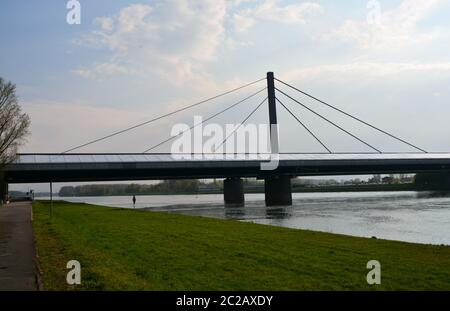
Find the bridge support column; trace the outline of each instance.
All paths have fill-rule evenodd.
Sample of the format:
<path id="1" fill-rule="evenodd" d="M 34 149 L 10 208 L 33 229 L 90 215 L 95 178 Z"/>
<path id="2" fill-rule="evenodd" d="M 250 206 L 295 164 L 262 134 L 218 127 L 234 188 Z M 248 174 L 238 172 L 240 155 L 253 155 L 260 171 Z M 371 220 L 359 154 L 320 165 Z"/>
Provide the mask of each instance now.
<path id="1" fill-rule="evenodd" d="M 243 180 L 240 178 L 227 178 L 224 182 L 224 197 L 225 205 L 228 206 L 243 206 L 245 201 L 244 196 L 244 189 Z"/>
<path id="2" fill-rule="evenodd" d="M 0 175 L 0 204 L 5 204 L 8 198 L 8 184 L 4 179 L 2 175 Z"/>
<path id="3" fill-rule="evenodd" d="M 265 198 L 266 206 L 288 206 L 292 205 L 292 196 L 291 181 L 291 177 L 287 175 L 278 175 L 280 176 L 269 177 L 265 178 Z"/>

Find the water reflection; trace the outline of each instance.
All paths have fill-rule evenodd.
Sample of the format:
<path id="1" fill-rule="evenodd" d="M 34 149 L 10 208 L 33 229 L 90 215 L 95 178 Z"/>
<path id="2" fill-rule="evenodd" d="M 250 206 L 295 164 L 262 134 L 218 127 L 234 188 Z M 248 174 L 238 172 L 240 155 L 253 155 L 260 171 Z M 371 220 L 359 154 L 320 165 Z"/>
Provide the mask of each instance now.
<path id="1" fill-rule="evenodd" d="M 287 206 L 285 207 L 271 207 L 266 209 L 266 217 L 267 219 L 278 220 L 286 219 L 292 217 L 292 214 L 291 207 Z"/>
<path id="2" fill-rule="evenodd" d="M 236 220 L 244 219 L 245 217 L 245 210 L 246 212 L 245 206 L 241 206 L 226 206 L 224 209 L 224 217 L 225 219 Z"/>
<path id="3" fill-rule="evenodd" d="M 421 192 L 417 192 L 417 198 L 421 199 L 434 198 L 445 198 L 449 197 L 450 199 L 450 191 L 423 191 Z"/>

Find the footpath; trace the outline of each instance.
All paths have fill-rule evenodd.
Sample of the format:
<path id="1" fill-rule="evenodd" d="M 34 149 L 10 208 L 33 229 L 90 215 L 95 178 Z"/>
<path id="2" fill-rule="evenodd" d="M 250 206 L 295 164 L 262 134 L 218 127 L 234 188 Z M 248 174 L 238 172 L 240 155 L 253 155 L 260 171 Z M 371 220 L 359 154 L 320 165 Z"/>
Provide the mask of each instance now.
<path id="1" fill-rule="evenodd" d="M 37 277 L 36 254 L 31 218 L 32 212 L 31 202 L 18 202 L 6 205 L 6 207 L 0 207 L 0 291 L 32 291 L 38 289 Z"/>

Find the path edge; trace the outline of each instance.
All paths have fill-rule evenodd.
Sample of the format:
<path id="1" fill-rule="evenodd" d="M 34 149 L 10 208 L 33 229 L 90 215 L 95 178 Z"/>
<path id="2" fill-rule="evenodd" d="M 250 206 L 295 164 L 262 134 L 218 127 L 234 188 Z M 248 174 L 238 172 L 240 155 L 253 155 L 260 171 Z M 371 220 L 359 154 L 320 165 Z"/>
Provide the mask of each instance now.
<path id="1" fill-rule="evenodd" d="M 42 279 L 43 271 L 41 268 L 39 260 L 39 255 L 37 246 L 36 237 L 34 232 L 34 228 L 33 207 L 33 203 L 35 202 L 31 202 L 31 207 L 30 211 L 31 215 L 30 222 L 31 222 L 32 230 L 33 245 L 35 252 L 35 256 L 34 260 L 36 269 L 35 276 L 35 280 L 38 292 L 39 291 L 44 291 L 44 288 Z"/>

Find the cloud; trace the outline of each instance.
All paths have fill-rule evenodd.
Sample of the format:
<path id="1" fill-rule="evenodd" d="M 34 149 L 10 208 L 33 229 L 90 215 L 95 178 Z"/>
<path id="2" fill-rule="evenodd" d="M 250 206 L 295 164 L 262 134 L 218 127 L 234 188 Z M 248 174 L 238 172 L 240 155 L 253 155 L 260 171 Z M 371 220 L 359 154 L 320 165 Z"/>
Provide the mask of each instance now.
<path id="1" fill-rule="evenodd" d="M 384 78 L 406 73 L 411 74 L 415 74 L 443 72 L 450 73 L 450 63 L 405 63 L 383 62 L 356 62 L 352 63 L 342 64 L 322 65 L 292 70 L 284 73 L 282 78 L 286 80 L 310 80 L 318 77 L 325 76 L 333 78 L 340 77 L 340 78 L 349 77 L 365 76 L 367 78 Z"/>
<path id="2" fill-rule="evenodd" d="M 112 31 L 114 26 L 114 21 L 112 18 L 108 17 L 97 17 L 95 21 L 100 27 L 103 31 Z"/>
<path id="3" fill-rule="evenodd" d="M 253 16 L 258 19 L 272 21 L 281 23 L 292 24 L 303 24 L 306 22 L 306 18 L 311 16 L 322 12 L 322 8 L 319 4 L 311 2 L 306 2 L 291 4 L 284 6 L 280 6 L 278 0 L 266 0 L 260 5 L 251 11 Z"/>
<path id="4" fill-rule="evenodd" d="M 215 60 L 217 50 L 224 41 L 224 23 L 226 12 L 226 4 L 225 0 L 209 1 L 202 1 L 173 0 L 159 2 L 153 6 L 145 4 L 133 4 L 122 9 L 116 16 L 96 18 L 97 29 L 82 39 L 82 43 L 92 46 L 109 49 L 112 53 L 111 62 L 93 65 L 89 68 L 76 69 L 74 73 L 86 77 L 97 75 L 123 74 L 132 72 L 144 76 L 155 74 L 168 80 L 177 85 L 188 83 L 196 84 L 209 79 L 205 73 L 204 64 Z"/>
<path id="5" fill-rule="evenodd" d="M 321 6 L 315 3 L 307 2 L 295 4 L 281 5 L 278 0 L 266 0 L 262 1 L 246 0 L 233 2 L 224 0 L 206 1 L 171 0 L 157 2 L 153 5 L 145 4 L 133 4 L 123 8 L 115 15 L 95 18 L 95 29 L 91 33 L 76 41 L 76 43 L 109 50 L 111 54 L 108 61 L 101 61 L 92 65 L 74 69 L 72 73 L 88 78 L 100 78 L 116 75 L 135 74 L 141 77 L 155 75 L 168 81 L 177 86 L 187 85 L 199 89 L 203 89 L 211 86 L 211 79 L 207 67 L 218 60 L 218 54 L 223 55 L 224 50 L 247 47 L 252 43 L 235 39 L 235 34 L 246 31 L 255 25 L 257 21 L 266 21 L 289 24 L 300 24 L 305 23 L 306 18 L 321 11 Z M 225 29 L 229 23 L 234 25 L 233 29 Z"/>
<path id="6" fill-rule="evenodd" d="M 252 18 L 250 18 L 246 16 L 244 16 L 238 13 L 235 13 L 233 16 L 232 20 L 234 27 L 234 29 L 238 32 L 245 32 L 255 25 L 256 21 Z"/>
<path id="7" fill-rule="evenodd" d="M 85 67 L 74 70 L 71 72 L 82 77 L 96 79 L 101 79 L 105 77 L 130 74 L 134 73 L 134 69 L 114 63 L 103 63 L 99 64 L 95 64 L 89 68 Z"/>
<path id="8" fill-rule="evenodd" d="M 433 30 L 426 32 L 420 32 L 417 25 L 422 21 L 444 1 L 442 0 L 404 0 L 394 9 L 383 11 L 378 1 L 371 0 L 368 4 L 368 16 L 363 20 L 347 20 L 338 28 L 322 36 L 323 40 L 332 41 L 336 40 L 355 43 L 360 47 L 365 49 L 388 50 L 396 49 L 415 44 L 427 42 L 437 38 L 440 34 L 437 30 Z"/>
<path id="9" fill-rule="evenodd" d="M 240 10 L 232 16 L 235 29 L 240 32 L 246 31 L 251 27 L 255 25 L 257 20 L 275 22 L 285 24 L 305 24 L 308 17 L 316 15 L 323 11 L 322 7 L 318 4 L 313 2 L 305 2 L 292 4 L 281 6 L 278 0 L 264 0 L 257 5 L 250 8 Z"/>

